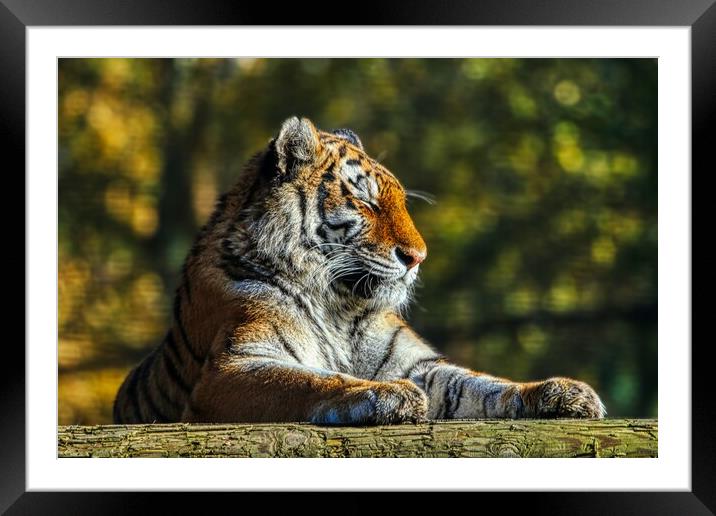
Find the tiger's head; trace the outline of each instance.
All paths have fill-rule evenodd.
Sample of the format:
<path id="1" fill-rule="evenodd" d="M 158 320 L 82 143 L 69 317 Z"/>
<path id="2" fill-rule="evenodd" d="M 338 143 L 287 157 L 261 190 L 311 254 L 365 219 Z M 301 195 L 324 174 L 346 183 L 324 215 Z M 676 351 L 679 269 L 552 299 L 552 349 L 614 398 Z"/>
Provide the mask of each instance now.
<path id="1" fill-rule="evenodd" d="M 406 191 L 392 173 L 366 154 L 359 138 L 351 130 L 341 129 L 331 132 L 318 131 L 309 119 L 293 117 L 284 122 L 277 137 L 270 144 L 268 154 L 274 156 L 272 165 L 266 168 L 271 178 L 263 215 L 256 223 L 257 246 L 264 256 L 290 260 L 298 275 L 305 274 L 310 286 L 331 289 L 343 295 L 365 300 L 380 306 L 400 308 L 408 300 L 421 263 L 427 256 L 426 244 L 414 224 L 406 208 Z"/>

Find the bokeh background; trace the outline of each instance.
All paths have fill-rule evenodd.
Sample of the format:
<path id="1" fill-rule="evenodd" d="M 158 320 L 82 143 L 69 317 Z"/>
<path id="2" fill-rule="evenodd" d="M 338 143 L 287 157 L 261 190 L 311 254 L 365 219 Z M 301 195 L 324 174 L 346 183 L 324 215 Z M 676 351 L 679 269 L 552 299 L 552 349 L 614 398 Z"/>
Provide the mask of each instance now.
<path id="1" fill-rule="evenodd" d="M 360 135 L 368 152 L 397 174 L 407 187 L 434 195 L 435 205 L 414 201 L 409 208 L 428 244 L 429 257 L 421 268 L 422 284 L 408 318 L 414 327 L 452 360 L 477 369 L 523 381 L 564 374 L 590 382 L 604 398 L 611 417 L 656 417 L 657 410 L 657 63 L 654 59 L 63 59 L 59 60 L 59 424 L 109 424 L 113 398 L 127 371 L 159 342 L 170 321 L 170 307 L 181 264 L 197 230 L 211 212 L 216 196 L 233 184 L 249 156 L 264 147 L 288 115 L 305 115 L 323 129 L 349 127 Z"/>

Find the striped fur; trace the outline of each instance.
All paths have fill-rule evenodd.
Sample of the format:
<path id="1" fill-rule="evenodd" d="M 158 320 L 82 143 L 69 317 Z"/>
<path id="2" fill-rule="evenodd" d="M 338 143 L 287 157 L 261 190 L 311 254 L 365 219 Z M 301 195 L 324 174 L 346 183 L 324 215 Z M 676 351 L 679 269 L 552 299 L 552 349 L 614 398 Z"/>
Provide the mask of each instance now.
<path id="1" fill-rule="evenodd" d="M 115 399 L 114 418 L 117 423 L 188 421 L 216 422 L 307 421 L 322 424 L 382 424 L 434 418 L 518 417 L 603 417 L 605 408 L 588 385 L 562 377 L 523 385 L 458 367 L 445 361 L 408 326 L 400 314 L 408 302 L 426 247 L 405 208 L 405 190 L 390 172 L 365 154 L 359 138 L 351 131 L 320 132 L 306 119 L 291 118 L 284 123 L 277 137 L 249 162 L 239 183 L 220 199 L 208 223 L 202 228 L 182 270 L 182 283 L 176 293 L 172 325 L 161 344 L 127 376 Z"/>

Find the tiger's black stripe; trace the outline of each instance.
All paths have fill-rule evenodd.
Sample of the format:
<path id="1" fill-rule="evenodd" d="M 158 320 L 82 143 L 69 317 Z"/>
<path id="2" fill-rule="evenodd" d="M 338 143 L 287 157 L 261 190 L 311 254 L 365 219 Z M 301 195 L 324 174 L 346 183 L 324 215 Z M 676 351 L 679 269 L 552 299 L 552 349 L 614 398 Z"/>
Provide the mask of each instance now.
<path id="1" fill-rule="evenodd" d="M 459 383 L 457 390 L 453 397 L 454 403 L 451 407 L 449 415 L 451 418 L 454 417 L 458 410 L 460 405 L 463 392 L 464 385 L 468 379 L 464 376 L 463 376 L 457 380 Z"/>
<path id="2" fill-rule="evenodd" d="M 241 256 L 233 255 L 229 257 L 224 257 L 224 261 L 221 265 L 223 271 L 226 273 L 227 277 L 233 281 L 240 281 L 250 279 L 261 280 L 265 281 L 273 276 L 272 272 L 261 265 L 253 262 Z"/>
<path id="3" fill-rule="evenodd" d="M 154 384 L 165 405 L 169 405 L 171 409 L 175 412 L 179 411 L 183 405 L 183 401 L 176 400 L 174 396 L 168 392 L 166 383 L 169 381 L 185 394 L 188 395 L 188 387 L 181 377 L 180 378 L 164 344 L 156 351 L 161 354 L 161 363 L 165 375 L 161 376 L 155 373 L 154 378 Z M 174 370 L 170 372 L 170 367 Z"/>
<path id="4" fill-rule="evenodd" d="M 299 204 L 301 215 L 301 243 L 304 247 L 308 248 L 312 247 L 312 241 L 308 234 L 306 226 L 307 214 L 307 208 L 308 210 L 306 192 L 303 186 L 299 186 L 297 190 L 299 198 Z"/>
<path id="5" fill-rule="evenodd" d="M 273 330 L 276 334 L 279 342 L 283 347 L 294 359 L 298 363 L 302 363 L 298 356 L 296 352 L 277 326 L 275 322 L 271 321 L 271 325 Z"/>
<path id="6" fill-rule="evenodd" d="M 305 189 L 303 186 L 298 186 L 297 191 L 299 196 L 299 200 L 300 208 L 302 215 L 302 228 L 303 226 L 303 220 L 305 220 L 307 209 L 307 197 Z"/>
<path id="7" fill-rule="evenodd" d="M 200 364 L 204 362 L 204 358 L 197 354 L 192 345 L 188 337 L 182 320 L 181 311 L 181 297 L 178 292 L 175 297 L 174 306 L 174 319 L 183 340 L 184 346 L 187 350 L 194 361 Z"/>
<path id="8" fill-rule="evenodd" d="M 235 357 L 255 359 L 266 359 L 275 361 L 278 360 L 275 354 L 271 353 L 259 353 L 252 351 L 247 351 L 243 349 L 239 348 L 240 349 L 232 349 L 228 351 L 231 355 Z"/>
<path id="9" fill-rule="evenodd" d="M 426 386 L 425 390 L 429 397 L 431 394 L 432 386 L 439 369 L 438 367 L 435 367 L 426 373 Z"/>
<path id="10" fill-rule="evenodd" d="M 173 331 L 172 329 L 169 329 L 162 343 L 165 350 L 169 350 L 174 358 L 172 359 L 180 364 L 183 362 L 174 338 Z M 167 355 L 167 353 L 164 354 Z"/>
<path id="11" fill-rule="evenodd" d="M 235 342 L 235 338 L 232 333 L 226 337 L 224 344 L 224 348 L 227 353 L 232 354 L 236 354 L 236 350 L 237 351 L 234 347 Z"/>
<path id="12" fill-rule="evenodd" d="M 325 224 L 332 230 L 340 230 L 342 229 L 347 231 L 356 225 L 356 222 L 352 220 L 347 220 L 347 221 L 336 224 L 326 221 Z"/>
<path id="13" fill-rule="evenodd" d="M 360 338 L 362 338 L 365 328 L 361 329 L 361 324 L 367 319 L 373 315 L 378 311 L 376 308 L 367 308 L 358 316 L 353 320 L 349 334 L 349 341 L 351 345 L 354 350 L 358 347 Z"/>
<path id="14" fill-rule="evenodd" d="M 163 364 L 167 373 L 171 378 L 172 381 L 187 395 L 191 392 L 191 388 L 185 381 L 180 374 L 173 360 L 169 355 L 168 351 L 178 357 L 175 341 L 172 331 L 170 329 L 164 342 L 168 342 L 165 346 L 165 351 L 163 354 Z"/>
<path id="15" fill-rule="evenodd" d="M 523 400 L 518 389 L 513 396 L 514 403 L 516 404 L 515 408 L 516 414 L 516 418 L 521 418 L 525 417 L 526 408 Z"/>
<path id="16" fill-rule="evenodd" d="M 368 180 L 365 175 L 359 175 L 354 179 L 349 177 L 348 182 L 357 190 L 367 196 L 369 191 L 367 186 Z M 374 203 L 370 203 L 372 208 Z"/>
<path id="17" fill-rule="evenodd" d="M 278 282 L 270 275 L 266 274 L 254 266 L 252 268 L 259 276 L 248 278 L 241 276 L 236 276 L 234 272 L 226 269 L 224 270 L 233 280 L 238 281 L 249 279 L 255 279 L 261 281 L 266 284 L 279 290 L 285 296 L 291 299 L 304 313 L 313 324 L 311 329 L 322 327 L 303 300 L 297 295 L 291 292 Z M 320 340 L 328 341 L 327 337 L 321 329 L 321 331 L 322 335 L 313 334 Z M 236 257 L 243 267 L 245 264 L 249 264 L 252 262 L 247 262 L 240 257 Z"/>
<path id="18" fill-rule="evenodd" d="M 194 258 L 200 254 L 205 248 L 205 246 L 199 242 L 199 238 L 197 238 L 197 242 L 194 243 L 191 248 L 189 254 L 192 258 Z"/>
<path id="19" fill-rule="evenodd" d="M 156 358 L 156 349 L 145 362 L 141 375 L 139 386 L 143 397 L 151 414 L 150 420 L 162 423 L 169 421 L 163 412 L 156 404 L 152 396 L 153 389 L 150 388 L 149 381 L 151 376 L 151 370 Z"/>
<path id="20" fill-rule="evenodd" d="M 384 264 L 376 260 L 364 257 L 361 257 L 366 264 L 370 267 L 371 271 L 381 272 L 386 273 L 390 273 L 394 271 Z"/>
<path id="21" fill-rule="evenodd" d="M 371 380 L 375 380 L 378 374 L 394 354 L 398 335 L 399 335 L 401 331 L 405 329 L 405 326 L 401 326 L 395 330 L 388 345 L 387 350 L 383 358 L 372 376 Z"/>
<path id="22" fill-rule="evenodd" d="M 320 340 L 327 343 L 329 340 L 325 334 L 319 321 L 315 317 L 303 300 L 297 295 L 289 291 L 279 283 L 272 278 L 267 278 L 266 282 L 270 285 L 276 288 L 285 296 L 293 300 L 296 305 L 300 308 L 312 323 L 311 330 L 318 328 L 322 335 L 315 335 Z"/>
<path id="23" fill-rule="evenodd" d="M 357 237 L 364 237 L 367 231 L 367 227 L 363 226 L 357 231 L 356 232 L 345 239 L 344 240 L 344 244 L 349 244 L 354 241 Z"/>
<path id="24" fill-rule="evenodd" d="M 325 185 L 325 180 L 321 182 L 318 188 L 317 197 L 317 208 L 319 216 L 323 224 L 327 222 L 324 204 L 328 196 L 328 191 Z"/>
<path id="25" fill-rule="evenodd" d="M 330 341 L 324 327 L 311 311 L 309 307 L 300 296 L 291 292 L 278 282 L 271 278 L 266 278 L 266 282 L 277 289 L 285 296 L 293 300 L 312 324 L 309 327 L 314 336 L 318 340 L 321 355 L 328 363 L 331 368 L 336 369 L 336 364 L 334 356 L 330 353 L 326 353 L 324 346 Z"/>
<path id="26" fill-rule="evenodd" d="M 201 236 L 205 235 L 208 231 L 210 229 L 217 225 L 217 224 L 223 220 L 222 218 L 225 214 L 229 196 L 228 192 L 221 195 L 217 201 L 214 210 L 206 224 L 201 228 L 199 235 Z"/>
<path id="27" fill-rule="evenodd" d="M 482 401 L 482 408 L 484 416 L 484 417 L 488 417 L 487 408 L 488 397 L 490 399 L 494 398 L 494 396 L 499 394 L 502 392 L 502 388 L 496 388 L 498 389 L 494 389 L 483 396 Z"/>
<path id="28" fill-rule="evenodd" d="M 322 223 L 326 224 L 328 223 L 325 211 L 325 202 L 328 197 L 328 191 L 325 185 L 328 181 L 327 177 L 335 178 L 333 171 L 335 167 L 335 161 L 328 166 L 328 167 L 322 177 L 321 183 L 319 185 L 317 190 L 316 203 L 317 210 Z"/>
<path id="29" fill-rule="evenodd" d="M 168 407 L 175 413 L 179 412 L 183 405 L 184 404 L 173 399 L 171 395 L 167 392 L 163 383 L 162 379 L 155 375 L 154 378 L 154 386 L 161 399 L 163 404 Z"/>
<path id="30" fill-rule="evenodd" d="M 446 382 L 445 386 L 445 390 L 443 402 L 441 407 L 441 411 L 440 415 L 437 419 L 445 419 L 448 414 L 448 410 L 451 404 L 453 392 L 454 387 L 456 378 L 458 378 L 462 375 L 462 371 L 456 370 L 451 373 Z"/>
<path id="31" fill-rule="evenodd" d="M 131 374 L 130 383 L 128 387 L 128 396 L 133 409 L 134 421 L 138 422 L 143 421 L 142 407 L 139 401 L 138 390 L 138 384 L 142 374 L 143 369 L 146 367 L 147 361 L 146 359 L 141 362 L 139 366 L 134 369 Z"/>
<path id="32" fill-rule="evenodd" d="M 148 405 L 152 415 L 149 419 L 153 423 L 165 423 L 169 422 L 169 418 L 163 414 L 163 412 L 158 408 L 153 399 L 151 394 L 152 390 L 144 388 L 143 393 L 143 397 Z"/>
<path id="33" fill-rule="evenodd" d="M 403 373 L 399 376 L 402 378 L 410 378 L 412 372 L 418 367 L 424 364 L 435 362 L 437 366 L 439 362 L 446 360 L 442 355 L 436 355 L 432 357 L 424 358 L 418 360 Z M 426 375 L 431 371 L 427 371 Z"/>

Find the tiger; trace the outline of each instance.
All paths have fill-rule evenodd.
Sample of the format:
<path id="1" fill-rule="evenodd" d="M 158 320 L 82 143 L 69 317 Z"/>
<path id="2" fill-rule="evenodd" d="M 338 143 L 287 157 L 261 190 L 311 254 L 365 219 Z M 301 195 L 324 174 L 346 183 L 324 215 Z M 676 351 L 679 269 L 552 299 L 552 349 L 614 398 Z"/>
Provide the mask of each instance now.
<path id="1" fill-rule="evenodd" d="M 446 419 L 519 418 L 603 418 L 607 410 L 590 385 L 564 376 L 522 383 L 455 365 L 417 334 L 402 315 L 411 298 L 421 263 L 427 258 L 427 246 L 406 209 L 406 191 L 394 174 L 365 152 L 361 139 L 350 129 L 319 131 L 310 119 L 294 117 L 285 120 L 268 145 L 249 160 L 234 187 L 220 197 L 207 223 L 202 227 L 184 263 L 173 306 L 173 322 L 162 342 L 127 375 L 117 394 L 112 415 L 116 424 L 187 422 L 206 423 L 304 422 L 319 425 L 382 425 Z"/>

